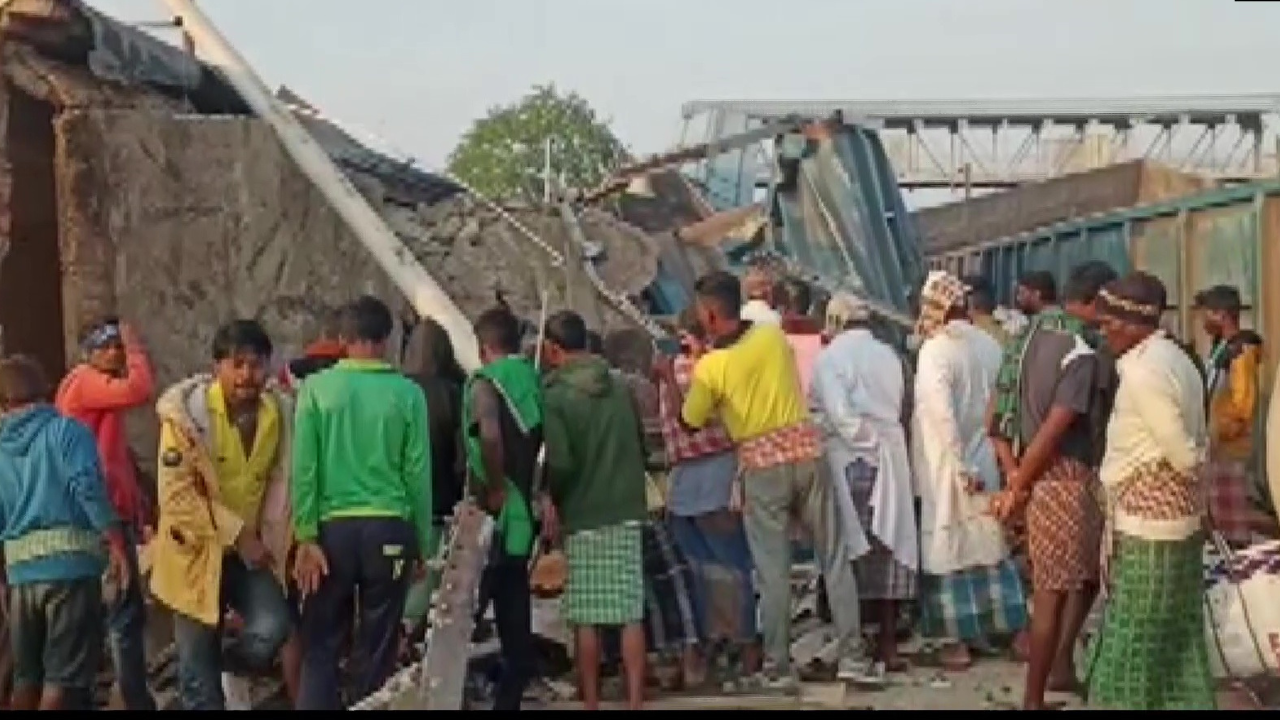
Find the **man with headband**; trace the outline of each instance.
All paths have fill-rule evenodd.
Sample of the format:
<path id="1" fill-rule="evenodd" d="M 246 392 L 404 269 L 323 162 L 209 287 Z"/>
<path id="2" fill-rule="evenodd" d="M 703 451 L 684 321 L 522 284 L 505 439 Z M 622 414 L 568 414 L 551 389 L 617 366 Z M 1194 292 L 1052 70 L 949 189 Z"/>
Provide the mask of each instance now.
<path id="1" fill-rule="evenodd" d="M 1107 611 L 1089 660 L 1089 700 L 1096 707 L 1129 710 L 1215 710 L 1215 695 L 1209 667 L 1204 618 L 1202 557 L 1204 542 L 1205 485 L 1202 473 L 1208 443 L 1204 384 L 1188 353 L 1159 328 L 1166 302 L 1166 287 L 1152 275 L 1136 272 L 1105 286 L 1098 299 L 1106 341 L 1116 356 L 1119 381 L 1099 477 L 1108 496 L 1103 548 L 1103 579 L 1107 592 Z"/>
<path id="2" fill-rule="evenodd" d="M 80 421 L 96 436 L 109 499 L 123 524 L 130 577 L 126 590 L 107 608 L 111 651 L 122 698 L 128 710 L 156 710 L 155 702 L 148 689 L 144 639 L 145 607 L 136 554 L 139 529 L 150 525 L 150 512 L 138 481 L 136 466 L 127 441 L 125 419 L 129 411 L 148 405 L 154 392 L 153 371 L 145 349 L 137 333 L 130 326 L 109 318 L 90 328 L 83 338 L 81 362 L 72 368 L 59 387 L 55 399 L 56 409 L 62 414 Z"/>

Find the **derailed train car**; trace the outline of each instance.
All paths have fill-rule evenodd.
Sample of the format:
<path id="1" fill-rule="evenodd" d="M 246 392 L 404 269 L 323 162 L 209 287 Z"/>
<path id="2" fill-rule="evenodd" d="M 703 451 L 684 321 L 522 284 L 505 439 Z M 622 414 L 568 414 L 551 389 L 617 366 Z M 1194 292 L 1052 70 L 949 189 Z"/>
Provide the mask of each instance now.
<path id="1" fill-rule="evenodd" d="M 1264 338 L 1267 378 L 1273 377 L 1280 354 L 1280 284 L 1274 280 L 1280 268 L 1280 182 L 1271 181 L 1215 190 L 1059 223 L 1018 234 L 927 255 L 927 265 L 957 273 L 980 273 L 993 282 L 1000 302 L 1009 304 L 1018 275 L 1031 270 L 1051 271 L 1061 284 L 1073 266 L 1092 258 L 1107 261 L 1120 272 L 1139 269 L 1161 278 L 1170 293 L 1165 325 L 1181 337 L 1194 340 L 1200 350 L 1206 349 L 1207 339 L 1193 316 L 1191 304 L 1197 290 L 1224 283 L 1238 287 L 1245 305 L 1244 323 L 1257 329 Z"/>

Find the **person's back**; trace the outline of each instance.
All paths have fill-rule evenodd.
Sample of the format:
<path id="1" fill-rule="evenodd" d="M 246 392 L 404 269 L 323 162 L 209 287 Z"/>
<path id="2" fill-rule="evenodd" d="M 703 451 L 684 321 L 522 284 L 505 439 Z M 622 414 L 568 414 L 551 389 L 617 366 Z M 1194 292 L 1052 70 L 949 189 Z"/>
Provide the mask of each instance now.
<path id="1" fill-rule="evenodd" d="M 424 431 L 425 418 L 414 417 L 419 408 L 413 399 L 423 397 L 420 388 L 410 379 L 398 373 L 387 363 L 342 359 L 333 367 L 314 375 L 304 384 L 298 400 L 298 413 L 306 413 L 309 438 L 297 437 L 297 444 L 316 442 L 316 468 L 319 492 L 315 498 L 294 498 L 294 503 L 317 502 L 320 517 L 357 512 L 373 515 L 401 513 L 412 501 L 402 480 L 407 458 L 402 451 L 411 432 Z"/>
<path id="2" fill-rule="evenodd" d="M 378 299 L 364 295 L 343 310 L 341 336 L 348 356 L 330 368 L 306 379 L 296 403 L 291 484 L 294 532 L 298 542 L 294 574 L 305 597 L 301 618 L 304 659 L 297 709 L 340 709 L 338 666 L 342 638 L 351 626 L 351 598 L 359 595 L 361 617 L 356 644 L 367 649 L 357 691 L 362 697 L 382 686 L 394 671 L 401 623 L 411 577 L 433 548 L 432 503 L 426 400 L 420 387 L 383 360 L 394 324 L 389 308 Z"/>
<path id="3" fill-rule="evenodd" d="M 47 385 L 40 367 L 27 357 L 11 357 L 0 361 L 0 535 L 3 539 L 11 649 L 14 656 L 12 710 L 92 709 L 93 686 L 102 642 L 102 576 L 104 568 L 104 540 L 110 556 L 108 580 L 117 584 L 124 576 L 124 541 L 117 517 L 106 496 L 95 439 L 81 423 L 59 415 L 47 401 Z"/>
<path id="4" fill-rule="evenodd" d="M 403 372 L 421 388 L 427 401 L 433 510 L 438 522 L 442 522 L 462 499 L 464 467 L 462 444 L 463 389 L 466 379 L 454 356 L 451 343 L 445 330 L 431 319 L 425 319 L 412 329 L 408 335 L 403 363 Z"/>
<path id="5" fill-rule="evenodd" d="M 734 442 L 741 442 L 802 423 L 808 419 L 807 404 L 801 392 L 795 357 L 784 333 L 779 326 L 764 324 L 752 325 L 732 344 L 713 350 L 700 358 L 694 370 L 694 385 L 704 384 L 719 400 L 719 417 Z M 691 404 L 698 422 L 711 416 L 711 407 L 703 407 L 704 402 L 712 399 L 691 393 L 685 408 L 685 415 L 688 420 Z"/>
<path id="6" fill-rule="evenodd" d="M 0 538 L 5 544 L 9 585 L 97 577 L 104 568 L 99 527 L 113 522 L 115 517 L 106 506 L 93 436 L 79 422 L 60 416 L 52 406 L 40 403 L 0 419 L 0 473 L 7 481 L 0 484 Z M 45 545 L 59 547 L 63 551 L 46 555 Z"/>
<path id="7" fill-rule="evenodd" d="M 645 640 L 642 624 L 645 606 L 643 535 L 646 507 L 642 429 L 628 385 L 612 373 L 605 359 L 591 352 L 585 321 L 573 311 L 560 311 L 547 319 L 543 332 L 543 356 L 552 370 L 545 379 L 543 428 L 550 493 L 563 534 L 568 577 L 562 611 L 566 622 L 574 626 L 580 651 L 575 658 L 581 680 L 584 709 L 598 710 L 600 646 L 598 627 L 622 627 L 622 655 L 629 709 L 640 709 L 643 703 Z"/>
<path id="8" fill-rule="evenodd" d="M 547 379 L 545 398 L 547 412 L 546 435 L 550 463 L 563 480 L 553 485 L 566 531 L 570 533 L 623 522 L 644 520 L 645 514 L 644 452 L 641 441 L 642 431 L 627 384 L 613 375 L 604 359 L 586 356 L 576 359 L 551 373 Z M 566 451 L 553 455 L 553 448 Z"/>
<path id="9" fill-rule="evenodd" d="M 998 482 L 998 472 L 993 448 L 986 435 L 985 421 L 987 404 L 994 387 L 1001 358 L 1001 348 L 988 334 L 965 321 L 952 321 L 944 331 L 926 341 L 921 348 L 917 365 L 916 388 L 917 415 L 914 419 L 913 439 L 923 444 L 926 438 L 936 438 L 932 442 L 942 441 L 934 417 L 928 413 L 920 414 L 920 410 L 931 407 L 941 399 L 949 404 L 964 459 L 981 478 L 983 486 L 993 490 Z"/>

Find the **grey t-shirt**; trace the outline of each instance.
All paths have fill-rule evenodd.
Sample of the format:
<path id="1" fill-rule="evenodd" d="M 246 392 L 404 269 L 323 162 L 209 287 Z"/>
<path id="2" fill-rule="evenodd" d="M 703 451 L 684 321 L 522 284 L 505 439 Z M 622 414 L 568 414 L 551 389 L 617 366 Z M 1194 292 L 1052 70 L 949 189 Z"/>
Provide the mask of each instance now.
<path id="1" fill-rule="evenodd" d="M 1060 441 L 1058 455 L 1078 460 L 1092 467 L 1098 465 L 1101 450 L 1096 429 L 1099 419 L 1097 410 L 1103 397 L 1102 388 L 1105 372 L 1099 369 L 1099 356 L 1083 340 L 1073 334 L 1042 329 L 1037 330 L 1027 343 L 1022 365 L 1021 382 L 1020 440 L 1023 448 L 1028 447 L 1054 405 L 1075 411 L 1079 415 Z"/>

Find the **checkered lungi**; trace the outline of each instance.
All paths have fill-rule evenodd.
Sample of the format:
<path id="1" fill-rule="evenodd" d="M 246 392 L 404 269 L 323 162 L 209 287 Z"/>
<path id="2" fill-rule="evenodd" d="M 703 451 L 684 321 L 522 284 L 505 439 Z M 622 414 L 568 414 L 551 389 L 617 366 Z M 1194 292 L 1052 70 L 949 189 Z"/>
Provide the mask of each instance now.
<path id="1" fill-rule="evenodd" d="M 643 526 L 643 552 L 646 640 L 650 651 L 680 650 L 699 641 L 698 625 L 692 595 L 695 584 L 693 569 L 676 545 L 666 523 L 660 519 L 652 519 Z"/>
<path id="2" fill-rule="evenodd" d="M 568 575 L 563 603 L 564 618 L 570 625 L 601 626 L 625 625 L 639 622 L 644 618 L 645 600 L 641 523 L 627 523 L 577 532 L 567 536 L 564 547 L 568 568 Z"/>
<path id="3" fill-rule="evenodd" d="M 864 461 L 856 461 L 845 468 L 854 507 L 871 547 L 870 551 L 855 561 L 858 593 L 861 600 L 907 600 L 915 597 L 917 590 L 917 572 L 894 559 L 891 550 L 869 531 L 874 516 L 871 500 L 878 468 Z"/>
<path id="4" fill-rule="evenodd" d="M 926 637 L 969 642 L 994 636 L 1013 634 L 1027 627 L 1028 617 L 1024 585 L 1014 562 L 1007 558 L 994 565 L 967 569 L 945 575 L 922 574 L 920 593 L 921 633 Z"/>
<path id="5" fill-rule="evenodd" d="M 1205 538 L 1200 534 L 1179 541 L 1151 541 L 1119 534 L 1112 561 L 1111 588 L 1102 625 L 1088 651 L 1086 675 L 1090 708 L 1132 710 L 1216 710 L 1205 628 L 1204 591 L 1202 560 Z"/>
<path id="6" fill-rule="evenodd" d="M 1043 474 L 1033 487 L 1027 507 L 1027 538 L 1033 590 L 1072 591 L 1099 580 L 1101 543 L 1104 521 L 1102 489 L 1095 473 L 1083 463 L 1074 459 L 1059 457 Z"/>
<path id="7" fill-rule="evenodd" d="M 1233 547 L 1244 547 L 1250 545 L 1255 537 L 1251 522 L 1254 513 L 1249 494 L 1251 474 L 1248 462 L 1230 459 L 1213 459 L 1205 466 L 1208 494 L 1208 506 L 1212 527 Z"/>

